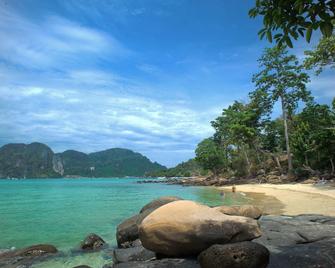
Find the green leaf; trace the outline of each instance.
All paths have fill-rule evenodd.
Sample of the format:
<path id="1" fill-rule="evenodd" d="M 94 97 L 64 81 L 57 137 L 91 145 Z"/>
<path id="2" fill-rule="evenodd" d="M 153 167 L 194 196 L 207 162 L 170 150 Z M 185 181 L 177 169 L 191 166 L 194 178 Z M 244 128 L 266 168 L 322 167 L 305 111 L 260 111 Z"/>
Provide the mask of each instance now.
<path id="1" fill-rule="evenodd" d="M 267 38 L 270 43 L 272 43 L 272 34 L 270 30 L 268 30 L 267 33 Z"/>
<path id="2" fill-rule="evenodd" d="M 311 25 L 310 25 L 307 30 L 306 35 L 306 40 L 309 44 L 310 41 L 313 29 Z"/>
<path id="3" fill-rule="evenodd" d="M 286 36 L 284 36 L 285 41 L 288 46 L 288 47 L 293 48 L 293 44 L 292 44 L 291 40 L 287 34 Z"/>

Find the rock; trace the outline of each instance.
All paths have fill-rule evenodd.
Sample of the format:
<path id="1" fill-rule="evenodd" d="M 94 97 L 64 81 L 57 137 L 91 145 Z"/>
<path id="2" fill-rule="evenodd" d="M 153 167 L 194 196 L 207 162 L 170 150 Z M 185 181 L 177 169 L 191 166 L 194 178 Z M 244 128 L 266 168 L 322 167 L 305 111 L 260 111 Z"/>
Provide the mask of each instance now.
<path id="1" fill-rule="evenodd" d="M 53 245 L 45 244 L 37 244 L 39 245 L 34 245 L 23 249 L 6 251 L 6 252 L 0 254 L 0 267 L 30 267 L 35 261 L 39 261 L 43 259 L 43 260 L 57 253 L 57 249 Z"/>
<path id="2" fill-rule="evenodd" d="M 272 252 L 276 252 L 282 250 L 283 247 L 288 246 L 293 246 L 299 244 L 305 244 L 329 238 L 335 237 L 335 218 L 333 217 L 318 215 L 301 215 L 293 217 L 285 216 L 269 216 L 262 216 L 259 221 L 263 235 L 259 238 L 254 240 L 254 241 L 264 245 Z"/>
<path id="3" fill-rule="evenodd" d="M 117 226 L 116 236 L 118 247 L 125 248 L 123 247 L 128 247 L 127 245 L 133 241 L 134 241 L 139 238 L 139 226 L 145 217 L 150 214 L 153 210 L 149 209 L 147 209 L 143 212 L 135 215 L 127 219 Z"/>
<path id="4" fill-rule="evenodd" d="M 282 247 L 279 251 L 271 253 L 270 262 L 268 268 L 314 268 L 318 267 L 323 268 L 335 268 L 335 238 L 330 238 L 328 239 L 322 240 L 310 243 L 298 245 Z"/>
<path id="5" fill-rule="evenodd" d="M 141 239 L 137 239 L 133 241 L 129 241 L 122 243 L 122 248 L 129 248 L 133 247 L 142 246 L 142 244 L 140 240 Z"/>
<path id="6" fill-rule="evenodd" d="M 58 252 L 56 248 L 52 245 L 46 244 L 40 244 L 36 245 L 30 246 L 29 247 L 22 249 L 4 252 L 3 254 L 0 254 L 0 258 L 2 258 L 14 256 L 22 256 L 20 257 L 27 256 L 33 257 L 40 256 L 46 254 L 52 253 L 56 253 Z"/>
<path id="7" fill-rule="evenodd" d="M 254 239 L 262 235 L 256 220 L 250 218 L 238 216 L 229 216 L 222 213 L 213 208 L 190 201 L 174 201 L 157 209 L 145 218 L 139 228 L 139 237 L 144 247 L 155 252 L 168 256 L 187 256 L 197 254 L 214 244 L 221 244 L 237 242 Z"/>
<path id="8" fill-rule="evenodd" d="M 149 209 L 153 211 L 153 210 L 158 208 L 164 205 L 174 201 L 183 200 L 179 197 L 173 196 L 164 196 L 162 197 L 161 197 L 152 201 L 144 206 L 140 211 L 140 213 L 144 212 L 144 211 Z"/>
<path id="9" fill-rule="evenodd" d="M 240 206 L 222 206 L 216 207 L 214 208 L 222 213 L 229 215 L 240 216 L 249 217 L 254 219 L 258 219 L 262 216 L 262 212 L 259 208 L 252 205 L 244 205 Z"/>
<path id="10" fill-rule="evenodd" d="M 74 268 L 93 268 L 91 266 L 85 265 L 80 265 L 73 267 Z"/>
<path id="11" fill-rule="evenodd" d="M 146 262 L 134 262 L 124 263 L 114 264 L 113 266 L 105 267 L 103 268 L 111 268 L 109 267 L 116 268 L 200 268 L 200 266 L 196 259 L 174 259 L 166 258 L 168 259 L 164 259 Z"/>
<path id="12" fill-rule="evenodd" d="M 113 252 L 113 262 L 116 263 L 120 263 L 138 261 L 147 261 L 156 258 L 156 254 L 153 252 L 144 248 L 143 246 L 136 246 L 136 247 L 121 249 L 114 249 Z"/>
<path id="13" fill-rule="evenodd" d="M 251 242 L 242 242 L 238 243 L 221 245 L 214 245 L 210 247 L 204 251 L 198 256 L 198 260 L 202 268 L 264 268 L 268 266 L 269 260 L 269 256 L 270 254 L 267 248 L 259 244 Z"/>
<path id="14" fill-rule="evenodd" d="M 105 245 L 105 241 L 99 236 L 96 234 L 92 233 L 88 235 L 81 244 L 80 247 L 83 250 L 96 250 L 101 248 Z"/>

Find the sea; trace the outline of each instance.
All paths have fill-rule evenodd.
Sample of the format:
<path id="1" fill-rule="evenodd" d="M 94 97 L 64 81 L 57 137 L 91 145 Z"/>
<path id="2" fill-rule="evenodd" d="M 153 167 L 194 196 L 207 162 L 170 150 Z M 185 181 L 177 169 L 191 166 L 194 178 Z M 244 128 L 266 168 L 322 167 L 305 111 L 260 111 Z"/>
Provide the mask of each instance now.
<path id="1" fill-rule="evenodd" d="M 169 185 L 158 183 L 138 183 L 142 178 L 74 178 L 68 179 L 61 178 L 53 179 L 0 180 L 0 250 L 17 249 L 36 244 L 45 243 L 55 245 L 60 252 L 57 256 L 34 265 L 33 267 L 47 268 L 71 268 L 77 265 L 88 265 L 94 268 L 100 268 L 105 264 L 111 263 L 112 248 L 116 246 L 115 234 L 117 225 L 127 218 L 137 213 L 144 205 L 152 200 L 161 196 L 178 196 L 182 198 L 196 201 L 210 206 L 243 204 L 248 202 L 248 197 L 241 194 L 226 193 L 223 198 L 218 189 L 214 187 L 186 187 L 178 185 Z M 103 251 L 91 253 L 81 253 L 78 249 L 80 242 L 90 233 L 95 233 L 101 236 L 108 244 L 108 249 Z"/>

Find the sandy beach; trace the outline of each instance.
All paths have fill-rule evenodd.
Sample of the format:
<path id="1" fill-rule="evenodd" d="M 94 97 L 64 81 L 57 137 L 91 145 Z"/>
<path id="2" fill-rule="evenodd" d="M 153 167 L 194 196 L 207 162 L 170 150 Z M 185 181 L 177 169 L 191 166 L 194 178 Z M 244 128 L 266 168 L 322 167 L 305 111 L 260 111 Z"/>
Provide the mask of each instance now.
<path id="1" fill-rule="evenodd" d="M 264 213 L 271 214 L 299 215 L 300 214 L 320 214 L 332 216 L 335 216 L 335 187 L 330 186 L 306 184 L 282 184 L 278 185 L 270 184 L 247 184 L 243 185 L 236 185 L 237 191 L 245 193 L 253 199 L 252 203 L 262 208 Z M 231 186 L 227 187 L 219 187 L 227 191 L 231 191 Z"/>

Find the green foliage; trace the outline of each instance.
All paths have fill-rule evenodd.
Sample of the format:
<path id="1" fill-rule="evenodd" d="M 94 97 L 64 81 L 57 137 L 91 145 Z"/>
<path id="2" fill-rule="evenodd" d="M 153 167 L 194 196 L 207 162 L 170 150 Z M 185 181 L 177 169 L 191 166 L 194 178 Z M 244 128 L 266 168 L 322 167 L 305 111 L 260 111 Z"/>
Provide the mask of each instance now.
<path id="1" fill-rule="evenodd" d="M 308 43 L 310 41 L 312 32 L 320 29 L 323 36 L 326 37 L 331 37 L 334 27 L 335 19 L 335 0 L 326 1 L 322 0 L 318 1 L 304 0 L 256 0 L 255 7 L 249 11 L 249 16 L 253 18 L 259 16 L 263 17 L 263 27 L 258 33 L 261 39 L 266 35 L 269 42 L 272 42 L 273 38 L 279 46 L 285 44 L 290 47 L 293 47 L 291 38 L 296 40 L 300 36 L 305 37 Z"/>
<path id="2" fill-rule="evenodd" d="M 321 73 L 324 67 L 328 66 L 331 68 L 335 68 L 335 35 L 333 35 L 329 37 L 322 38 L 315 49 L 311 51 L 305 51 L 306 58 L 304 64 L 307 69 L 316 69 L 316 73 L 317 75 Z"/>
<path id="3" fill-rule="evenodd" d="M 146 173 L 146 176 L 155 177 L 183 177 L 200 176 L 204 176 L 208 174 L 208 172 L 201 167 L 198 162 L 194 159 L 190 159 L 189 161 L 183 162 L 179 164 L 175 167 L 163 170 L 152 172 L 150 172 Z"/>
<path id="4" fill-rule="evenodd" d="M 309 91 L 306 88 L 306 84 L 309 80 L 308 75 L 303 70 L 303 66 L 299 64 L 297 58 L 293 55 L 288 55 L 287 49 L 284 46 L 280 47 L 267 48 L 259 60 L 261 71 L 257 74 L 253 76 L 253 81 L 256 86 L 256 92 L 262 92 L 255 94 L 251 94 L 251 98 L 255 95 L 262 95 L 265 101 L 264 105 L 268 106 L 272 103 L 271 111 L 274 104 L 279 100 L 280 100 L 282 108 L 286 145 L 286 149 L 288 160 L 288 164 L 289 172 L 292 172 L 293 167 L 290 149 L 290 143 L 289 138 L 290 134 L 288 121 L 297 107 L 299 101 L 311 102 L 312 98 Z"/>
<path id="5" fill-rule="evenodd" d="M 297 160 L 300 166 L 304 164 L 314 169 L 325 170 L 331 170 L 331 162 L 335 162 L 335 115 L 333 110 L 327 105 L 311 104 L 303 109 L 303 111 L 294 118 L 294 130 L 292 136 L 292 147 Z"/>
<path id="6" fill-rule="evenodd" d="M 218 175 L 221 171 L 225 169 L 226 165 L 226 157 L 224 152 L 213 139 L 214 138 L 207 138 L 198 144 L 198 145 L 195 152 L 196 154 L 196 161 L 200 163 L 201 166 L 205 169 L 212 171 L 214 175 Z"/>

